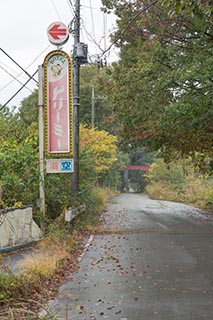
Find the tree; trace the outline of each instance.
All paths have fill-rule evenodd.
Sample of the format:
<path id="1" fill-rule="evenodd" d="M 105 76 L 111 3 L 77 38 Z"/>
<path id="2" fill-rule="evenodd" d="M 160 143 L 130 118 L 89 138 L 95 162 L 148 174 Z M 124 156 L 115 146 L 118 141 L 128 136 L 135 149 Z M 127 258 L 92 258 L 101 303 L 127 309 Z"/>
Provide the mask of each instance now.
<path id="1" fill-rule="evenodd" d="M 24 111 L 25 117 L 21 117 L 19 113 L 12 113 L 5 107 L 0 113 L 0 208 L 11 207 L 18 203 L 23 205 L 30 204 L 36 205 L 39 194 L 39 167 L 38 144 L 38 123 L 33 121 L 33 113 L 36 114 L 35 104 L 32 104 L 32 115 Z M 88 128 L 81 125 L 80 132 L 80 177 L 81 197 L 76 201 L 84 201 L 91 200 L 91 186 L 95 185 L 99 177 L 108 174 L 117 160 L 117 155 L 116 138 L 103 130 L 99 131 L 95 128 Z M 71 193 L 72 178 L 72 174 L 46 174 L 45 179 L 45 190 L 46 196 L 47 214 L 49 218 L 56 218 L 62 211 L 65 208 L 76 204 Z M 29 96 L 25 101 L 31 105 L 31 100 Z"/>
<path id="2" fill-rule="evenodd" d="M 80 126 L 80 145 L 82 150 L 88 150 L 89 153 L 94 162 L 95 166 L 95 171 L 98 175 L 106 173 L 112 167 L 113 163 L 117 161 L 117 154 L 116 137 L 103 130 L 98 130 L 95 128 L 88 128 L 85 126 Z"/>
<path id="3" fill-rule="evenodd" d="M 198 1 L 190 0 L 181 0 L 183 1 L 177 0 L 160 0 L 162 1 L 158 1 L 163 5 L 169 7 L 171 13 L 186 13 L 192 16 L 192 17 L 196 16 L 200 16 L 203 15 L 210 18 L 212 17 L 213 9 L 211 0 L 196 0 Z"/>
<path id="4" fill-rule="evenodd" d="M 33 91 L 32 94 L 22 100 L 24 101 L 21 102 L 21 106 L 19 109 L 19 113 L 20 117 L 22 120 L 26 125 L 30 125 L 33 122 L 38 122 L 38 91 L 37 89 Z"/>
<path id="5" fill-rule="evenodd" d="M 80 123 L 90 125 L 92 124 L 92 90 L 94 90 L 94 126 L 100 129 L 106 130 L 110 129 L 110 125 L 108 126 L 110 118 L 112 112 L 109 106 L 106 93 L 104 92 L 104 88 L 103 84 L 107 83 L 109 76 L 107 72 L 107 69 L 103 68 L 99 68 L 95 65 L 91 65 L 89 66 L 85 66 L 81 67 L 80 78 L 80 89 L 81 93 L 80 108 L 80 115 L 79 117 Z"/>
<path id="6" fill-rule="evenodd" d="M 209 12 L 210 6 L 210 1 L 200 2 L 197 6 L 191 1 L 183 1 L 186 7 L 178 8 L 178 1 L 172 1 L 171 7 L 169 1 L 117 1 L 101 1 L 106 5 L 107 9 L 114 10 L 118 17 L 117 23 L 118 29 L 112 36 L 112 41 L 116 41 L 120 51 L 120 61 L 113 66 L 111 89 L 111 102 L 116 114 L 116 122 L 120 123 L 119 140 L 121 145 L 126 149 L 129 144 L 139 146 L 147 145 L 153 150 L 160 149 L 166 158 L 192 155 L 195 159 L 199 153 L 200 165 L 205 157 L 212 157 L 213 128 L 212 123 L 213 119 L 212 96 L 212 68 L 213 64 L 212 45 L 212 20 Z M 172 4 L 175 9 L 171 11 Z"/>

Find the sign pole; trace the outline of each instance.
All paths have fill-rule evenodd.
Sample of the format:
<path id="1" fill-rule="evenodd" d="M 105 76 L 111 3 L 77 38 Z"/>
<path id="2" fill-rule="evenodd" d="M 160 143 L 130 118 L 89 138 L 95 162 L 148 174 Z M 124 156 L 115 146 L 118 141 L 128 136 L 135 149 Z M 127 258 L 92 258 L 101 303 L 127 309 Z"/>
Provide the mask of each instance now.
<path id="1" fill-rule="evenodd" d="M 74 57 L 73 66 L 73 133 L 74 161 L 74 170 L 72 182 L 72 192 L 76 194 L 79 190 L 79 118 L 80 96 L 80 63 L 78 59 L 78 57 Z M 80 41 L 80 0 L 76 0 L 75 7 L 75 21 L 74 28 L 75 32 L 74 37 L 74 50 L 75 50 Z"/>
<path id="2" fill-rule="evenodd" d="M 39 66 L 39 72 L 38 77 L 39 77 L 38 98 L 38 102 L 39 122 L 39 154 L 40 174 L 39 186 L 40 194 L 40 212 L 43 217 L 45 214 L 45 198 L 44 177 L 44 114 L 43 93 L 43 68 L 40 64 Z"/>

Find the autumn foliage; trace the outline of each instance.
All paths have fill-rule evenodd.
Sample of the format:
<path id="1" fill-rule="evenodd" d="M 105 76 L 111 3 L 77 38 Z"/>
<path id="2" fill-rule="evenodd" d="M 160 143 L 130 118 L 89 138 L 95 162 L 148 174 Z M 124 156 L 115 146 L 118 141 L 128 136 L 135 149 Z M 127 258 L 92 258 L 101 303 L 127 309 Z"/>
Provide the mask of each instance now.
<path id="1" fill-rule="evenodd" d="M 161 150 L 163 158 L 169 159 L 182 157 L 192 157 L 194 163 L 204 170 L 211 170 L 206 165 L 209 159 L 213 157 L 212 149 L 213 133 L 212 127 L 213 117 L 212 98 L 213 94 L 212 87 L 213 56 L 212 51 L 212 32 L 213 28 L 212 17 L 212 6 L 210 1 L 169 1 L 165 0 L 155 1 L 144 0 L 126 1 L 102 0 L 106 10 L 113 11 L 118 16 L 117 28 L 112 35 L 112 39 L 120 50 L 120 58 L 112 67 L 110 99 L 112 108 L 115 113 L 115 121 L 119 126 L 118 131 L 120 146 L 127 151 L 129 145 L 137 147 L 146 145 L 153 150 Z M 108 85 L 106 90 L 110 90 Z"/>
<path id="2" fill-rule="evenodd" d="M 81 125 L 80 128 L 80 145 L 81 149 L 89 151 L 90 155 L 93 160 L 95 165 L 95 169 L 96 173 L 103 173 L 108 171 L 117 159 L 117 148 L 116 144 L 117 140 L 116 137 L 103 130 L 98 130 L 95 128 L 89 128 L 85 126 Z"/>
<path id="3" fill-rule="evenodd" d="M 39 182 L 38 127 L 36 123 L 26 114 L 27 123 L 19 116 L 23 116 L 23 108 L 20 113 L 14 114 L 8 110 L 4 110 L 0 115 L 0 130 L 1 134 L 0 157 L 0 209 L 5 208 L 29 204 L 33 204 L 35 209 L 37 201 L 39 197 Z M 80 128 L 80 154 L 79 158 L 80 174 L 80 186 L 81 192 L 77 197 L 73 197 L 72 192 L 72 174 L 45 174 L 45 189 L 47 213 L 48 217 L 55 219 L 66 207 L 77 205 L 81 202 L 88 201 L 88 208 L 92 203 L 94 211 L 95 195 L 92 191 L 94 185 L 96 186 L 98 178 L 108 176 L 110 171 L 117 160 L 117 154 L 116 137 L 103 130 L 99 130 L 95 128 L 91 128 L 81 125 Z M 9 134 L 7 132 L 13 128 Z M 30 97 L 26 99 L 31 101 Z M 25 100 L 24 106 L 27 104 Z"/>

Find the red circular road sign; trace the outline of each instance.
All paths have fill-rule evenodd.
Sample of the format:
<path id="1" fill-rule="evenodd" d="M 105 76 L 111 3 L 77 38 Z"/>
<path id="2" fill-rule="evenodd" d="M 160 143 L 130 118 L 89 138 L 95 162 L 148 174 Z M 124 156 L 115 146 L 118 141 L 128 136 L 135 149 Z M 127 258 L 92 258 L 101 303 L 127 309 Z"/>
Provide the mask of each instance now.
<path id="1" fill-rule="evenodd" d="M 57 45 L 62 45 L 67 42 L 68 38 L 69 38 L 69 34 L 67 26 L 63 23 L 59 22 L 54 22 L 49 26 L 47 31 L 48 37 L 48 39 L 52 44 Z"/>

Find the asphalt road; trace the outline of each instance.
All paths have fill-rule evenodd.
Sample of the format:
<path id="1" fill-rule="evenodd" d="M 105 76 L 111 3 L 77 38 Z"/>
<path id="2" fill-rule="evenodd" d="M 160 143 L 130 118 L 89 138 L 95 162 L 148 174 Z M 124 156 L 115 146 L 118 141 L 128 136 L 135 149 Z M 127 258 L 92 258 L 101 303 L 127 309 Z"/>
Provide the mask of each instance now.
<path id="1" fill-rule="evenodd" d="M 113 198 L 104 213 L 103 218 L 106 234 L 91 237 L 84 254 L 81 258 L 80 267 L 73 280 L 68 282 L 62 286 L 56 299 L 48 304 L 49 310 L 61 319 L 94 320 L 108 319 L 113 320 L 208 320 L 213 319 L 213 216 L 201 213 L 197 210 L 185 205 L 170 202 L 150 200 L 147 196 L 139 194 L 122 194 L 117 197 Z"/>

